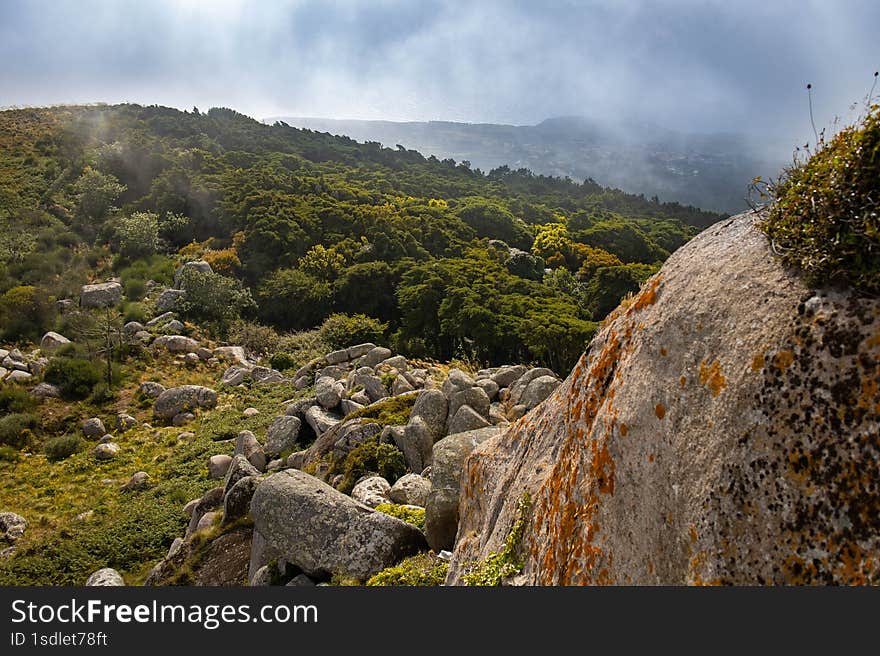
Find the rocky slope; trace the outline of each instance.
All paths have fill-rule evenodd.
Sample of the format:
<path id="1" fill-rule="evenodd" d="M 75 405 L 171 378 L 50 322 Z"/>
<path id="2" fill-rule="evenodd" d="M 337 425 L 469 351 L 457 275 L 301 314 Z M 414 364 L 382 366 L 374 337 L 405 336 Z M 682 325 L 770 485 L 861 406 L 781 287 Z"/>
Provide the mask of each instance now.
<path id="1" fill-rule="evenodd" d="M 701 584 L 877 583 L 880 576 L 880 302 L 841 291 L 808 289 L 772 255 L 766 239 L 754 227 L 755 216 L 746 213 L 715 225 L 674 254 L 640 294 L 614 312 L 565 382 L 542 405 L 497 436 L 478 445 L 467 462 L 460 505 L 461 520 L 447 584 L 461 584 L 474 565 L 503 550 L 512 528 L 519 523 L 515 549 L 522 559 L 522 571 L 506 580 L 521 584 Z"/>

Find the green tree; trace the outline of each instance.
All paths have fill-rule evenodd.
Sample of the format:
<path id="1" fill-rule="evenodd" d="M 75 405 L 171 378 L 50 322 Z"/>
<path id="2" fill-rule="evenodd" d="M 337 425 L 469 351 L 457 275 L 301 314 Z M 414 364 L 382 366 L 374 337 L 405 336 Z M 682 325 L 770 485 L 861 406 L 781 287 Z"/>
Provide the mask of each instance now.
<path id="1" fill-rule="evenodd" d="M 37 342 L 48 328 L 54 313 L 51 300 L 43 289 L 33 286 L 18 286 L 10 289 L 0 296 L 0 329 L 5 340 L 14 340 L 29 339 Z"/>
<path id="2" fill-rule="evenodd" d="M 239 281 L 213 272 L 204 272 L 189 268 L 183 272 L 180 285 L 186 290 L 186 295 L 180 306 L 183 315 L 194 320 L 213 324 L 224 335 L 231 324 L 245 313 L 256 307 L 250 291 L 242 286 Z"/>
<path id="3" fill-rule="evenodd" d="M 268 277 L 260 286 L 258 292 L 260 315 L 263 320 L 280 328 L 297 330 L 315 327 L 323 321 L 330 313 L 332 305 L 332 289 L 330 285 L 302 271 L 295 269 L 280 269 Z"/>
<path id="4" fill-rule="evenodd" d="M 125 191 L 126 186 L 120 183 L 114 176 L 101 173 L 97 170 L 87 166 L 75 183 L 73 187 L 76 199 L 76 216 L 82 226 L 94 228 L 110 213 L 119 197 Z"/>
<path id="5" fill-rule="evenodd" d="M 147 257 L 156 253 L 159 243 L 159 218 L 157 214 L 148 212 L 137 212 L 127 216 L 121 217 L 116 221 L 115 236 L 115 245 L 122 256 L 130 261 L 138 258 Z"/>

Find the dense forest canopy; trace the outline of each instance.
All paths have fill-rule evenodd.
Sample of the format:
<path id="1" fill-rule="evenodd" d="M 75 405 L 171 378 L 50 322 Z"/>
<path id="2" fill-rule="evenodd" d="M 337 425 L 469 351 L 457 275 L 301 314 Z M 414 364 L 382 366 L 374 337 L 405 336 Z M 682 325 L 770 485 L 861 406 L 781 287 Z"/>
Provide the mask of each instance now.
<path id="1" fill-rule="evenodd" d="M 413 357 L 468 357 L 484 362 L 535 361 L 563 370 L 572 364 L 604 315 L 648 277 L 671 252 L 721 215 L 601 187 L 591 180 L 581 183 L 502 167 L 486 173 L 459 162 L 295 128 L 283 123 L 265 125 L 230 109 L 185 112 L 159 106 L 116 105 L 0 111 L 0 283 L 1 329 L 6 340 L 32 339 L 58 322 L 52 300 L 77 297 L 80 284 L 120 276 L 127 297 L 126 318 L 136 318 L 150 279 L 170 288 L 175 264 L 204 258 L 215 273 L 192 280 L 184 311 L 223 334 L 235 320 L 258 321 L 289 332 L 316 327 L 334 313 L 370 316 L 392 346 Z M 16 318 L 25 307 L 29 320 Z"/>

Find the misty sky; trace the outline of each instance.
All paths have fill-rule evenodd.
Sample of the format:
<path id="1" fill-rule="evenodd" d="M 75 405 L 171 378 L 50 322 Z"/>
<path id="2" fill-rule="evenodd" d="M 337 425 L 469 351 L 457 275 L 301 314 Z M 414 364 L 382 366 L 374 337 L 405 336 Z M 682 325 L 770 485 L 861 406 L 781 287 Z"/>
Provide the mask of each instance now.
<path id="1" fill-rule="evenodd" d="M 779 132 L 797 136 L 811 134 L 805 84 L 814 84 L 816 119 L 821 128 L 866 95 L 880 60 L 880 3 L 876 0 L 803 1 L 747 0 L 708 1 L 642 0 L 537 1 L 530 2 L 381 0 L 349 1 L 137 0 L 0 0 L 0 106 L 105 101 L 193 107 L 229 106 L 257 118 L 276 115 L 533 124 L 551 116 L 574 115 L 608 118 L 624 115 L 674 128 L 702 131 Z"/>

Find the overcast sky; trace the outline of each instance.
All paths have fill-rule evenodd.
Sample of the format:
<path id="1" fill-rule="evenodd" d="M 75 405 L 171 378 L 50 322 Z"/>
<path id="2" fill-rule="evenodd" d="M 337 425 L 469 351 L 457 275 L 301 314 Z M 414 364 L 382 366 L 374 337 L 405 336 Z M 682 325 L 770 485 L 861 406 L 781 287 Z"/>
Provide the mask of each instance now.
<path id="1" fill-rule="evenodd" d="M 669 127 L 701 131 L 781 131 L 787 134 L 811 134 L 805 84 L 814 84 L 816 118 L 821 127 L 867 94 L 880 60 L 880 2 L 876 0 L 728 0 L 724 1 L 644 0 L 535 0 L 531 2 L 379 0 L 350 1 L 138 0 L 0 0 L 0 106 L 105 101 L 193 107 L 229 106 L 257 118 L 276 115 L 403 120 L 442 120 L 530 124 L 555 115 L 583 115 L 600 118 L 628 115 Z"/>

